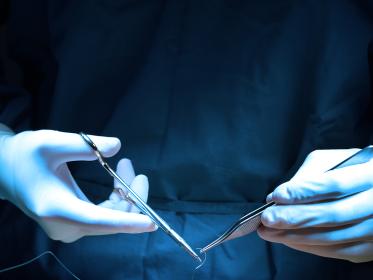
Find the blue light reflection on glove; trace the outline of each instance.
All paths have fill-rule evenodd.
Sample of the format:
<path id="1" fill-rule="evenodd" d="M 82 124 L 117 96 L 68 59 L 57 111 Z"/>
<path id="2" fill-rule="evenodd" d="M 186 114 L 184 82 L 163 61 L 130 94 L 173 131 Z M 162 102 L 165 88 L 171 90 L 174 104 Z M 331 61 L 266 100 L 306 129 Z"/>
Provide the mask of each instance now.
<path id="1" fill-rule="evenodd" d="M 324 172 L 334 166 L 339 162 L 355 153 L 359 149 L 349 149 L 347 150 L 325 150 L 315 151 L 308 156 L 302 166 L 291 180 L 281 185 L 268 195 L 267 200 L 274 200 L 278 205 L 266 209 L 261 216 L 263 226 L 258 229 L 259 236 L 268 241 L 280 243 L 292 248 L 321 256 L 348 260 L 354 262 L 373 261 L 373 161 L 330 171 L 325 173 Z"/>

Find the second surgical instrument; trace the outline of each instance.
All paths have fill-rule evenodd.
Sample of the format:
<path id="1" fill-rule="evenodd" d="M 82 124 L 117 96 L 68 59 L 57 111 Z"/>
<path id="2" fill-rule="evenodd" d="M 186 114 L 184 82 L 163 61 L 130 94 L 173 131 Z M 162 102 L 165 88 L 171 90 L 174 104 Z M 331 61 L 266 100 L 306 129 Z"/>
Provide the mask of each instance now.
<path id="1" fill-rule="evenodd" d="M 122 185 L 124 186 L 128 193 L 124 193 L 122 189 L 118 188 L 116 189 L 123 199 L 124 199 L 131 203 L 139 209 L 142 213 L 146 215 L 160 228 L 178 244 L 182 248 L 195 259 L 201 263 L 202 261 L 198 254 L 194 251 L 182 237 L 172 229 L 170 225 L 165 221 L 148 205 L 142 200 L 136 192 L 132 190 L 128 184 L 111 168 L 105 160 L 103 156 L 95 144 L 87 134 L 80 132 L 80 135 L 86 143 L 90 146 L 97 157 L 100 163 L 106 171 Z"/>

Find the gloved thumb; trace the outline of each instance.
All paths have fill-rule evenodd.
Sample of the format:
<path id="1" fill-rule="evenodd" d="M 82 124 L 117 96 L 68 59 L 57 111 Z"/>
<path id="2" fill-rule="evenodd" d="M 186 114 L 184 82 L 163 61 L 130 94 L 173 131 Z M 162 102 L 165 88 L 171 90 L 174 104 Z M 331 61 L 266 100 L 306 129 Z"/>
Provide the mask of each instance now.
<path id="1" fill-rule="evenodd" d="M 51 130 L 41 130 L 35 132 L 36 142 L 39 146 L 40 151 L 48 155 L 47 159 L 51 159 L 56 163 L 61 163 L 73 161 L 90 160 L 95 160 L 96 156 L 91 148 L 82 138 L 79 134 L 62 132 Z M 112 137 L 96 136 L 88 135 L 96 145 L 103 155 L 105 157 L 110 157 L 116 154 L 120 150 L 121 144 L 119 139 Z"/>

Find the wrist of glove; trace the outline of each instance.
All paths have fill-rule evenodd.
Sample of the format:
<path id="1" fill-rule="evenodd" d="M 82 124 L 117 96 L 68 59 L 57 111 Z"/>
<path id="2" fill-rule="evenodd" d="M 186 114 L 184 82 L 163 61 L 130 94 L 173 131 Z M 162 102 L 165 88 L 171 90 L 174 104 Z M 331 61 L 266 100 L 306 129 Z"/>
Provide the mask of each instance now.
<path id="1" fill-rule="evenodd" d="M 52 239 L 71 242 L 87 235 L 95 235 L 119 233 L 136 233 L 152 231 L 157 228 L 148 217 L 141 214 L 125 201 L 121 200 L 116 192 L 112 193 L 110 197 L 100 205 L 95 205 L 91 203 L 80 189 L 71 174 L 66 163 L 72 161 L 84 161 L 95 160 L 96 158 L 90 147 L 84 142 L 78 134 L 68 133 L 50 130 L 42 130 L 38 131 L 27 131 L 15 135 L 7 134 L 0 136 L 0 196 L 10 201 L 38 223 Z M 132 182 L 131 186 L 146 200 L 148 192 L 148 182 L 146 177 L 142 175 L 136 177 L 130 160 L 123 159 L 118 163 L 117 172 L 128 182 Z M 105 157 L 111 157 L 120 150 L 120 140 L 110 137 L 91 136 Z"/>

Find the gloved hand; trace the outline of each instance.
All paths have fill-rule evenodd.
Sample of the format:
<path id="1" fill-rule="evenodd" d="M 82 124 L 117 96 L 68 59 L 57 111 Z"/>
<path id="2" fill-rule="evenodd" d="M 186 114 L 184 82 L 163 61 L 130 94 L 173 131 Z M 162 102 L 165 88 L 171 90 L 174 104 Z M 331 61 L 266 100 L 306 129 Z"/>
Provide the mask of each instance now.
<path id="1" fill-rule="evenodd" d="M 261 218 L 263 225 L 258 230 L 259 236 L 268 241 L 280 243 L 295 249 L 321 256 L 348 260 L 354 262 L 373 261 L 373 160 L 363 164 L 350 166 L 325 172 L 357 151 L 357 149 L 349 149 L 347 150 L 325 150 L 315 151 L 309 155 L 295 176 L 289 181 L 279 186 L 267 197 L 267 201 L 272 200 L 281 205 L 269 207 L 263 213 Z"/>
<path id="2" fill-rule="evenodd" d="M 112 193 L 109 199 L 98 206 L 91 203 L 83 193 L 72 177 L 66 163 L 72 161 L 79 161 L 96 160 L 95 156 L 91 149 L 78 134 L 66 133 L 49 130 L 23 132 L 15 135 L 0 135 L 0 196 L 10 201 L 18 207 L 29 216 L 38 222 L 51 239 L 67 242 L 72 242 L 86 235 L 96 235 L 120 233 L 136 233 L 152 231 L 157 228 L 148 217 L 137 212 L 125 201 L 120 199 L 116 192 Z M 117 170 L 118 174 L 124 178 L 146 201 L 148 190 L 148 182 L 146 177 L 142 175 L 135 177 L 130 161 L 123 159 L 118 163 Z M 120 142 L 117 138 L 94 136 L 90 136 L 106 158 L 112 156 L 120 150 Z"/>

